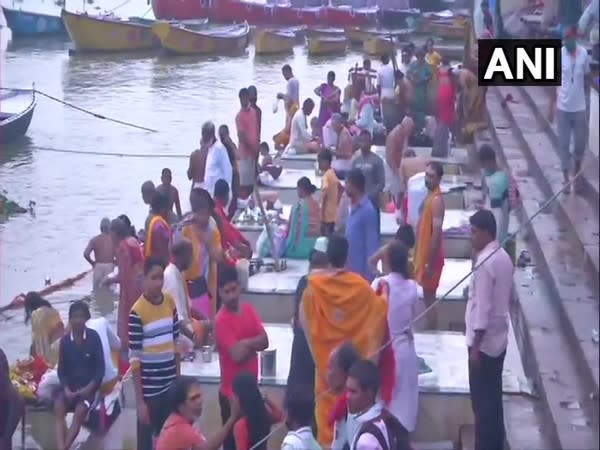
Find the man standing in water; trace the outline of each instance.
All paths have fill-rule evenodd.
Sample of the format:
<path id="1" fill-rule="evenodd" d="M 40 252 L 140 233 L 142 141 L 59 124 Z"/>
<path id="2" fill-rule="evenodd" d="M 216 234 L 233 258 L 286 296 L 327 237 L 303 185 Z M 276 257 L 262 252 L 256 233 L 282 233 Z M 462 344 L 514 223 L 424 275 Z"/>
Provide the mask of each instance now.
<path id="1" fill-rule="evenodd" d="M 236 117 L 236 125 L 239 141 L 238 145 L 239 157 L 240 187 L 243 196 L 246 197 L 252 193 L 257 177 L 257 163 L 259 151 L 258 127 L 257 111 L 250 106 L 250 96 L 247 88 L 242 88 L 239 92 L 239 99 L 241 108 Z"/>
<path id="2" fill-rule="evenodd" d="M 107 218 L 103 218 L 100 223 L 100 233 L 89 241 L 83 255 L 93 268 L 93 291 L 95 300 L 99 305 L 112 304 L 112 294 L 109 288 L 102 286 L 103 280 L 114 271 L 115 248 L 114 243 L 110 234 L 110 220 Z M 92 251 L 94 255 L 94 259 L 91 258 Z M 104 308 L 100 307 L 103 313 Z"/>
<path id="3" fill-rule="evenodd" d="M 432 161 L 427 164 L 425 175 L 425 184 L 429 192 L 422 205 L 416 235 L 416 245 L 414 257 L 415 279 L 423 289 L 423 294 L 426 307 L 430 307 L 436 301 L 436 292 L 439 284 L 444 263 L 443 233 L 442 228 L 445 211 L 445 206 L 443 197 L 440 187 L 441 180 L 443 176 L 443 167 L 438 161 Z M 437 311 L 433 309 L 427 313 L 427 325 L 429 330 L 436 329 L 437 321 Z"/>
<path id="4" fill-rule="evenodd" d="M 172 171 L 168 168 L 164 168 L 161 173 L 161 184 L 157 187 L 157 191 L 161 192 L 167 196 L 169 200 L 169 224 L 173 224 L 183 217 L 180 201 L 178 189 L 172 185 Z M 175 213 L 173 213 L 173 207 L 175 207 Z"/>

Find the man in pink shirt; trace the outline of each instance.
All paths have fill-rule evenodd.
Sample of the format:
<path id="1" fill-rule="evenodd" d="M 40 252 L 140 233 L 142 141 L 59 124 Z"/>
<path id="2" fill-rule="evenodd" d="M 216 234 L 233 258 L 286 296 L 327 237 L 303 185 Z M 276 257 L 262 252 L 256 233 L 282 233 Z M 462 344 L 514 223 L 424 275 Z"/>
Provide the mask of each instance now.
<path id="1" fill-rule="evenodd" d="M 468 368 L 471 400 L 475 421 L 475 450 L 502 450 L 504 446 L 504 434 L 502 384 L 503 365 L 508 342 L 509 320 L 509 308 L 513 284 L 513 264 L 509 256 L 496 240 L 496 223 L 493 213 L 488 210 L 479 210 L 470 217 L 472 244 L 473 248 L 477 253 L 475 267 L 469 286 L 465 320 L 466 326 L 466 338 L 469 354 Z"/>
<path id="2" fill-rule="evenodd" d="M 239 141 L 238 146 L 238 150 L 240 185 L 240 194 L 243 199 L 251 194 L 257 178 L 257 162 L 259 150 L 259 139 L 258 132 L 259 128 L 257 114 L 255 109 L 251 107 L 250 100 L 250 94 L 247 88 L 242 88 L 239 92 L 239 96 L 241 108 L 236 117 L 236 125 Z"/>

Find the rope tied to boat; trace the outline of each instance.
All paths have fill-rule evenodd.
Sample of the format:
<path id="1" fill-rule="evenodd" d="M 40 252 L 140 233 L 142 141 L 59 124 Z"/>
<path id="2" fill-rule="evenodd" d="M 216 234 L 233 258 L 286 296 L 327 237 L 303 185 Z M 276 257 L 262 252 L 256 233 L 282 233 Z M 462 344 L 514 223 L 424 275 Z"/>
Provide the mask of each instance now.
<path id="1" fill-rule="evenodd" d="M 18 88 L 0 87 L 0 90 L 6 91 L 23 92 L 31 92 L 47 98 L 58 103 L 76 110 L 85 114 L 87 114 L 99 119 L 108 121 L 140 130 L 154 133 L 158 133 L 158 130 L 136 124 L 119 119 L 112 118 L 76 105 L 66 101 L 40 90 L 34 88 L 28 89 Z"/>
<path id="2" fill-rule="evenodd" d="M 465 281 L 471 277 L 477 270 L 508 242 L 514 239 L 520 231 L 526 227 L 554 201 L 557 197 L 563 193 L 565 188 L 570 187 L 576 180 L 581 175 L 582 171 L 580 171 L 567 183 L 547 200 L 523 223 L 518 228 L 518 229 L 504 239 L 498 247 L 491 252 L 480 262 L 473 266 L 470 272 L 464 276 L 458 281 L 439 298 L 417 315 L 402 332 L 411 331 L 413 325 L 423 319 L 426 315 Z M 386 348 L 398 340 L 403 335 L 400 333 L 392 337 L 366 358 L 370 359 L 378 355 Z M 265 442 L 283 426 L 285 426 L 285 421 L 274 428 L 269 434 L 252 446 L 249 450 L 254 450 L 263 443 Z M 325 394 L 328 390 L 319 395 Z M 531 396 L 536 397 L 532 393 Z"/>

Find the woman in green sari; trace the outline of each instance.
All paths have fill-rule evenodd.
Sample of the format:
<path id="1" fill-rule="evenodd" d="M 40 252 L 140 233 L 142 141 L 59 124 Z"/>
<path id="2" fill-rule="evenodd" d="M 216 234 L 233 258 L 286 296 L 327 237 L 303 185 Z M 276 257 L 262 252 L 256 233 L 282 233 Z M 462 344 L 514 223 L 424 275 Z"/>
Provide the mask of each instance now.
<path id="1" fill-rule="evenodd" d="M 293 206 L 288 223 L 288 229 L 284 256 L 291 259 L 308 259 L 320 230 L 320 207 L 317 201 L 312 197 L 317 188 L 311 182 L 307 177 L 301 177 L 297 183 L 297 191 L 299 199 L 297 203 Z"/>
<path id="2" fill-rule="evenodd" d="M 419 48 L 416 52 L 416 60 L 411 62 L 408 67 L 408 78 L 414 89 L 413 103 L 412 108 L 413 118 L 415 125 L 416 134 L 420 134 L 425 126 L 428 106 L 428 87 L 433 75 L 431 70 L 431 66 L 425 61 L 425 49 Z"/>

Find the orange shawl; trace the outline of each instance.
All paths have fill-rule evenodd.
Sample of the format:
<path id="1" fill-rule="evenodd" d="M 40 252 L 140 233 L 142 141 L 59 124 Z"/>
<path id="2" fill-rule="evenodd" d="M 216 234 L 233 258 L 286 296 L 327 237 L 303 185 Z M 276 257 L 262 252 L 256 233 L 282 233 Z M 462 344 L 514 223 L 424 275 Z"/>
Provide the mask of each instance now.
<path id="1" fill-rule="evenodd" d="M 383 344 L 387 328 L 387 301 L 375 293 L 370 286 L 360 275 L 347 271 L 337 272 L 328 271 L 309 274 L 307 287 L 303 295 L 303 309 L 306 326 L 306 335 L 314 358 L 316 369 L 315 375 L 316 415 L 319 443 L 327 448 L 333 440 L 333 430 L 328 420 L 329 414 L 335 404 L 336 396 L 328 390 L 325 378 L 329 356 L 334 349 L 345 341 L 350 341 L 363 357 L 373 357 Z"/>
<path id="2" fill-rule="evenodd" d="M 428 195 L 424 201 L 423 208 L 417 229 L 416 238 L 416 242 L 414 254 L 414 262 L 415 280 L 424 288 L 428 288 L 428 281 L 425 277 L 425 266 L 428 262 L 430 245 L 433 232 L 433 210 L 432 203 L 435 198 L 442 195 L 440 188 L 439 186 Z M 438 253 L 435 259 L 432 269 L 435 279 L 440 274 L 444 263 L 444 259 L 443 238 Z"/>
<path id="3" fill-rule="evenodd" d="M 153 231 L 156 225 L 160 222 L 165 226 L 167 230 L 170 230 L 170 227 L 167 221 L 162 217 L 158 215 L 153 215 L 148 225 L 147 234 L 144 243 L 144 256 L 147 260 L 152 254 Z"/>

